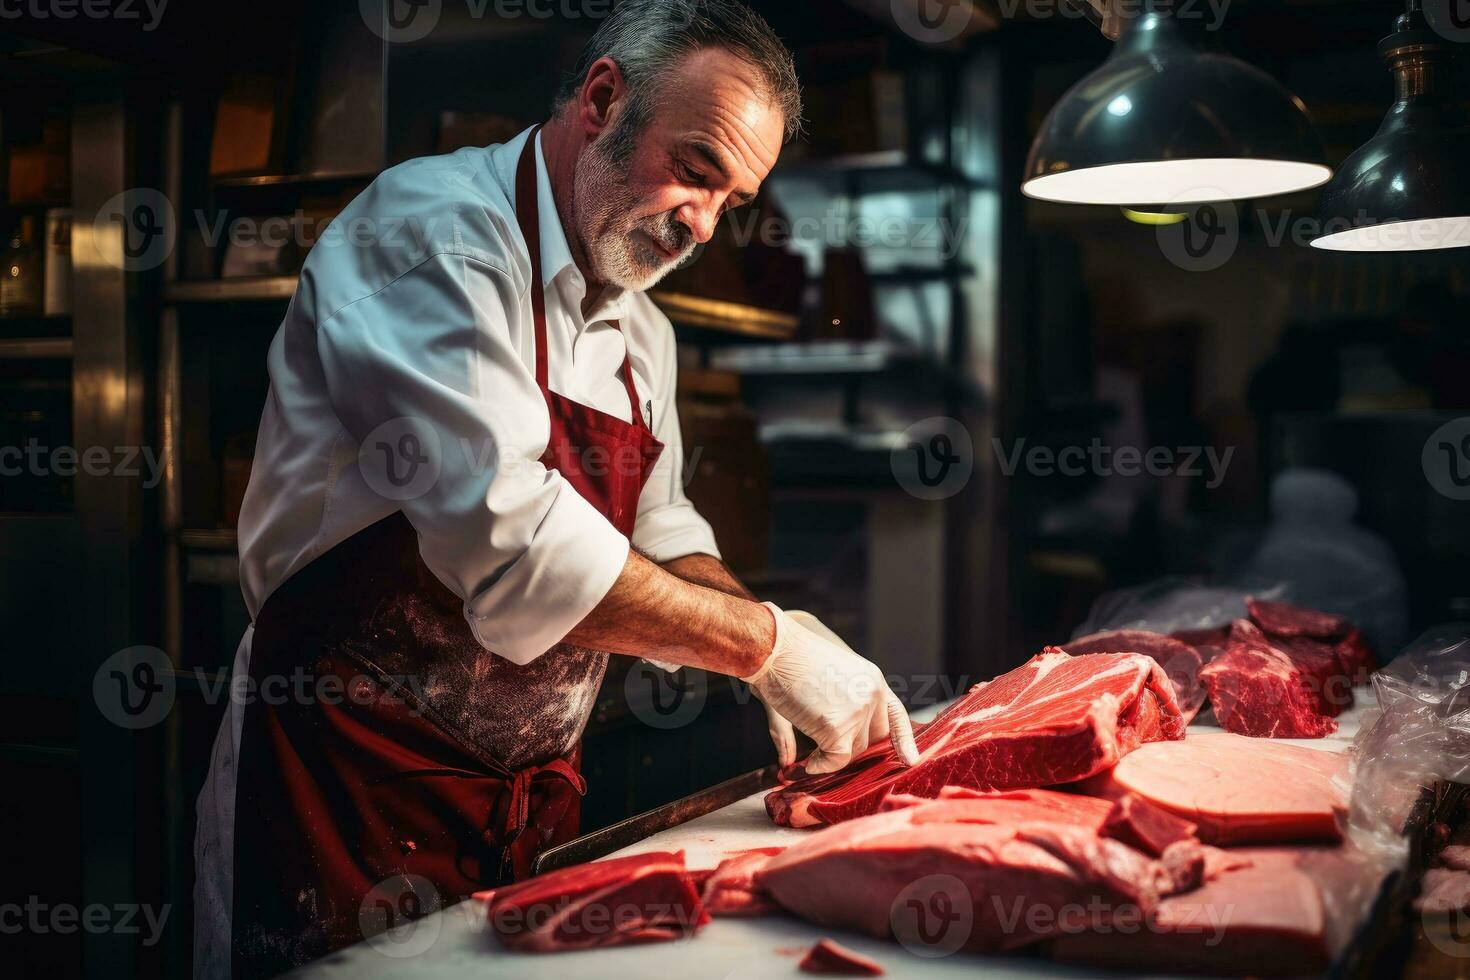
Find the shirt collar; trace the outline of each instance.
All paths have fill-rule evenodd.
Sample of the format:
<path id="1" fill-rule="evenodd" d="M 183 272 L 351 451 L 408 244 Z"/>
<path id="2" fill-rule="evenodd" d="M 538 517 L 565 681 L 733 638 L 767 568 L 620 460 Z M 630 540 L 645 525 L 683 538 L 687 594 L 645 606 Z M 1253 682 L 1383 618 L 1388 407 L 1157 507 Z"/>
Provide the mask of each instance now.
<path id="1" fill-rule="evenodd" d="M 550 288 L 560 276 L 569 301 L 576 303 L 579 321 L 581 303 L 586 294 L 586 283 L 571 254 L 554 196 L 542 149 L 541 132 L 536 132 L 536 166 L 543 288 Z M 602 301 L 587 322 L 623 319 L 628 313 L 628 296 L 626 290 L 611 288 L 606 291 Z"/>

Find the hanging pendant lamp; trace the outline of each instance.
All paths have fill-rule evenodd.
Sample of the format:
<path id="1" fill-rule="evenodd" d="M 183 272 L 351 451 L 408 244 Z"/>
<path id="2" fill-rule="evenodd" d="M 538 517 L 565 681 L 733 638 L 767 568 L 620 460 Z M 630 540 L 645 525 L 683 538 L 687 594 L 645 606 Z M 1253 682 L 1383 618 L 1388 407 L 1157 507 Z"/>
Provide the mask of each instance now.
<path id="1" fill-rule="evenodd" d="M 1300 101 L 1264 72 L 1215 48 L 1202 22 L 1178 17 L 1168 7 L 1147 5 L 1142 13 L 1123 20 L 1113 51 L 1100 67 L 1074 85 L 1048 114 L 1031 149 L 1023 191 L 1029 197 L 1058 202 L 1120 205 L 1185 204 L 1269 196 L 1318 186 L 1330 178 L 1321 142 Z"/>
<path id="2" fill-rule="evenodd" d="M 1430 28 L 1420 9 L 1420 0 L 1409 0 L 1406 13 L 1395 20 L 1395 32 L 1378 45 L 1395 78 L 1396 100 L 1374 137 L 1350 156 L 1323 191 L 1319 210 L 1323 234 L 1310 243 L 1321 249 L 1352 251 L 1416 251 L 1470 246 L 1470 119 L 1455 100 L 1450 73 L 1451 42 Z"/>

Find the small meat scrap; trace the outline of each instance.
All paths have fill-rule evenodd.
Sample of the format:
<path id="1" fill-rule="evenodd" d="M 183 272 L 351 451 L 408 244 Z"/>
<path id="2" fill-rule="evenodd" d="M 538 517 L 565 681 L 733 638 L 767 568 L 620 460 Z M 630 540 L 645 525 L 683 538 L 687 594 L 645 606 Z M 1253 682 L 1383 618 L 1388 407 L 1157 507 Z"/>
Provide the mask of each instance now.
<path id="1" fill-rule="evenodd" d="M 693 934 L 710 920 L 685 866 L 683 853 L 654 852 L 595 862 L 562 869 L 486 893 L 487 913 L 491 928 L 506 948 L 522 952 L 554 952 L 670 940 Z"/>
<path id="2" fill-rule="evenodd" d="M 715 869 L 706 876 L 701 888 L 701 898 L 707 912 L 714 917 L 753 916 L 777 912 L 781 909 L 754 885 L 754 875 L 772 857 L 783 852 L 784 847 L 763 847 L 728 854 Z"/>
<path id="3" fill-rule="evenodd" d="M 815 974 L 845 976 L 881 976 L 886 971 L 875 961 L 861 955 L 825 937 L 812 947 L 801 961 L 798 968 L 803 972 Z"/>
<path id="4" fill-rule="evenodd" d="M 1195 839 L 1197 826 L 1133 794 L 1125 794 L 1117 800 L 1104 823 L 1101 832 L 1156 857 L 1162 856 L 1170 845 L 1180 841 Z"/>

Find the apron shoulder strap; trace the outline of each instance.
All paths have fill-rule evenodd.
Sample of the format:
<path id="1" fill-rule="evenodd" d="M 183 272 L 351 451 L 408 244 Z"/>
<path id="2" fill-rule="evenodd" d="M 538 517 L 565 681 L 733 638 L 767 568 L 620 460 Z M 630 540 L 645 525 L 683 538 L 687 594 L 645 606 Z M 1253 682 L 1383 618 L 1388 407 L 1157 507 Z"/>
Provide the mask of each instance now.
<path id="1" fill-rule="evenodd" d="M 533 311 L 535 350 L 535 372 L 537 384 L 545 391 L 548 385 L 547 348 L 545 301 L 542 276 L 536 160 L 536 143 L 541 128 L 538 124 L 531 132 L 524 147 L 518 164 L 516 183 L 516 214 L 521 231 L 528 248 L 531 268 L 531 294 Z"/>
<path id="2" fill-rule="evenodd" d="M 532 300 L 535 341 L 535 375 L 538 386 L 545 392 L 549 385 L 545 299 L 542 275 L 536 159 L 536 145 L 541 127 L 539 125 L 531 131 L 518 162 L 516 182 L 516 214 L 521 231 L 529 251 L 532 281 L 530 290 Z M 629 398 L 633 423 L 644 429 L 648 428 L 635 386 L 630 357 L 625 354 L 622 371 L 623 379 Z M 624 331 L 625 346 L 628 337 Z M 620 322 L 616 327 L 622 331 Z"/>

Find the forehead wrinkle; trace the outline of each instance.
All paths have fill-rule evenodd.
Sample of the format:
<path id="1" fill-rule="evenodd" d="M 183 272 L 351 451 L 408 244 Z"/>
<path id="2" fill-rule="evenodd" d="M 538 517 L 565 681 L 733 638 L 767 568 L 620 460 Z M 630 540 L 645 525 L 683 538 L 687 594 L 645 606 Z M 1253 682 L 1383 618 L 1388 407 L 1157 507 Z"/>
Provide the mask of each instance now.
<path id="1" fill-rule="evenodd" d="M 778 154 L 766 150 L 754 128 L 746 123 L 739 115 L 723 107 L 714 106 L 711 113 L 710 135 L 718 140 L 722 146 L 735 148 L 733 153 L 758 185 L 761 179 L 756 177 L 755 170 L 747 161 L 752 158 L 769 172 Z"/>

